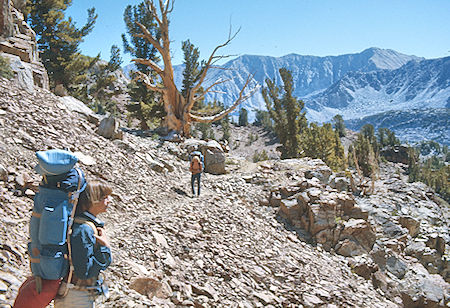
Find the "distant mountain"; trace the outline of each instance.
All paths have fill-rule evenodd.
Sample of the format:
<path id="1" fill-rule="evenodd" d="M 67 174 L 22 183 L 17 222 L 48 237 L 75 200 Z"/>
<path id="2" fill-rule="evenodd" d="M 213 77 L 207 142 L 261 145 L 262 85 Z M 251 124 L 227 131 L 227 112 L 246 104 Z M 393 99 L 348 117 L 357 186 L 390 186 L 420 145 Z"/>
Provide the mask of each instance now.
<path id="1" fill-rule="evenodd" d="M 281 78 L 278 71 L 283 67 L 289 69 L 292 73 L 294 84 L 294 95 L 298 97 L 303 98 L 326 89 L 350 72 L 367 72 L 386 69 L 392 70 L 399 68 L 411 60 L 421 60 L 422 58 L 402 54 L 395 51 L 376 48 L 370 48 L 360 53 L 321 57 L 292 54 L 281 57 L 277 57 L 246 55 L 241 56 L 222 65 L 220 69 L 210 70 L 204 85 L 208 86 L 218 79 L 231 79 L 231 81 L 219 85 L 215 88 L 218 93 L 211 93 L 205 97 L 209 100 L 219 100 L 228 105 L 232 104 L 237 97 L 246 77 L 250 74 L 254 74 L 254 82 L 251 86 L 259 85 L 264 86 L 267 78 L 274 79 L 277 84 L 281 84 Z M 254 95 L 241 106 L 251 111 L 255 109 L 265 109 L 265 104 L 260 91 Z M 174 68 L 177 84 L 181 85 L 183 66 Z"/>
<path id="2" fill-rule="evenodd" d="M 209 93 L 205 98 L 210 101 L 218 100 L 229 106 L 236 100 L 248 74 L 254 74 L 254 79 L 249 88 L 259 85 L 264 87 L 266 78 L 274 79 L 277 84 L 281 86 L 281 78 L 278 71 L 282 66 L 292 72 L 295 96 L 304 100 L 308 119 L 318 123 L 330 121 L 334 115 L 341 114 L 345 120 L 359 119 L 359 123 L 366 117 L 382 114 L 395 110 L 409 112 L 407 117 L 405 113 L 402 118 L 409 118 L 411 122 L 420 121 L 420 112 L 412 113 L 411 109 L 427 109 L 430 115 L 434 108 L 450 108 L 450 57 L 428 60 L 410 55 L 405 55 L 392 50 L 373 48 L 369 48 L 360 53 L 322 57 L 291 54 L 281 57 L 245 55 L 229 61 L 217 69 L 211 69 L 208 73 L 204 86 L 208 86 L 220 79 L 231 80 L 215 87 L 216 93 Z M 253 120 L 255 110 L 265 110 L 265 105 L 260 90 L 238 108 L 246 108 L 249 112 L 249 119 Z M 436 138 L 440 139 L 438 130 L 432 133 L 416 123 L 416 127 L 424 130 L 414 132 L 419 139 Z M 174 66 L 174 75 L 177 86 L 181 89 L 183 65 Z M 408 140 L 415 139 L 398 128 L 393 126 L 395 133 L 401 133 Z M 429 133 L 436 137 L 425 136 Z"/>
<path id="3" fill-rule="evenodd" d="M 334 115 L 338 113 L 346 119 L 353 119 L 380 113 L 391 110 L 401 110 L 405 111 L 413 109 L 438 108 L 448 108 L 450 104 L 450 57 L 418 61 L 411 61 L 396 70 L 380 70 L 368 72 L 349 72 L 345 76 L 325 90 L 310 96 L 306 99 L 309 118 L 319 122 L 327 121 Z"/>
<path id="4" fill-rule="evenodd" d="M 376 131 L 381 127 L 388 128 L 395 132 L 396 136 L 402 140 L 411 143 L 427 140 L 433 140 L 442 144 L 450 145 L 450 108 L 437 108 L 435 109 L 416 109 L 400 111 L 400 110 L 386 112 L 358 119 L 349 120 L 345 121 L 347 128 L 358 131 L 365 124 L 372 124 Z"/>
<path id="5" fill-rule="evenodd" d="M 205 82 L 205 87 L 220 79 L 231 79 L 231 81 L 219 85 L 214 88 L 220 93 L 211 93 L 205 97 L 210 101 L 217 100 L 222 101 L 226 105 L 232 104 L 237 97 L 246 77 L 250 74 L 254 74 L 254 81 L 251 86 L 259 85 L 264 86 L 266 78 L 275 79 L 276 83 L 281 84 L 281 79 L 278 70 L 283 67 L 289 69 L 292 73 L 294 84 L 294 95 L 298 97 L 303 98 L 326 89 L 350 72 L 366 72 L 387 69 L 391 70 L 396 69 L 412 60 L 421 60 L 422 58 L 402 54 L 392 50 L 373 48 L 369 48 L 360 53 L 335 56 L 320 57 L 316 56 L 306 56 L 295 54 L 291 54 L 281 57 L 244 55 L 230 61 L 221 66 L 221 69 L 210 69 Z M 265 104 L 261 94 L 257 93 L 241 106 L 249 110 L 258 109 L 265 109 Z M 183 65 L 174 66 L 175 83 L 181 89 Z M 133 63 L 123 68 L 126 75 L 134 67 Z"/>

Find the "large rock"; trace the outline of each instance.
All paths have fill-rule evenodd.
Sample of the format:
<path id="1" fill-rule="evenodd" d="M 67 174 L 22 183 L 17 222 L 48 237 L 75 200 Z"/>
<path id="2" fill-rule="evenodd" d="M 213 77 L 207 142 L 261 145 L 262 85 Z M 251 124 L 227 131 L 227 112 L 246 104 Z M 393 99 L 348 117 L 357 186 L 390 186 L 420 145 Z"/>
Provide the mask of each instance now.
<path id="1" fill-rule="evenodd" d="M 420 221 L 417 220 L 410 216 L 402 216 L 399 218 L 399 222 L 404 228 L 408 229 L 409 233 L 412 237 L 414 237 L 418 235 L 420 230 Z"/>
<path id="2" fill-rule="evenodd" d="M 14 72 L 19 85 L 29 93 L 34 93 L 34 87 L 33 72 L 29 64 L 21 60 L 18 56 L 1 54 L 3 56 L 9 59 L 9 61 L 12 71 Z"/>
<path id="3" fill-rule="evenodd" d="M 313 170 L 309 170 L 305 171 L 305 176 L 308 180 L 314 177 L 319 179 L 323 184 L 328 184 L 332 171 L 327 165 L 323 164 L 323 165 L 318 166 Z"/>
<path id="4" fill-rule="evenodd" d="M 397 278 L 401 279 L 404 277 L 407 270 L 407 266 L 406 263 L 393 252 L 389 252 L 389 253 L 386 260 L 386 268 L 390 273 L 394 274 Z"/>
<path id="5" fill-rule="evenodd" d="M 369 222 L 362 219 L 351 219 L 344 223 L 344 227 L 340 235 L 342 240 L 349 239 L 356 240 L 365 250 L 370 251 L 375 243 L 376 236 Z"/>
<path id="6" fill-rule="evenodd" d="M 200 147 L 205 159 L 205 171 L 212 174 L 225 174 L 225 154 L 222 148 L 218 142 L 214 140 L 210 140 L 206 145 Z"/>
<path id="7" fill-rule="evenodd" d="M 100 121 L 99 117 L 97 114 L 81 101 L 71 96 L 62 96 L 64 97 L 59 97 L 60 100 L 68 110 L 79 113 L 88 119 L 88 121 L 94 124 L 98 125 Z"/>
<path id="8" fill-rule="evenodd" d="M 280 201 L 280 205 L 279 212 L 282 217 L 287 219 L 292 222 L 294 220 L 298 220 L 300 217 L 301 213 L 301 209 L 296 199 L 284 199 Z"/>
<path id="9" fill-rule="evenodd" d="M 36 34 L 26 22 L 23 15 L 20 11 L 24 4 L 24 0 L 15 0 L 12 2 L 9 0 L 0 0 L 0 55 L 9 59 L 11 63 L 11 68 L 15 73 L 20 84 L 29 92 L 34 92 L 34 85 L 45 89 L 49 89 L 49 82 L 47 73 L 39 58 L 36 39 Z"/>
<path id="10" fill-rule="evenodd" d="M 352 239 L 344 239 L 343 241 L 339 242 L 336 246 L 336 252 L 341 255 L 347 257 L 363 255 L 363 254 L 367 252 L 365 250 L 359 243 Z"/>
<path id="11" fill-rule="evenodd" d="M 221 145 L 217 141 L 213 140 L 207 142 L 202 140 L 192 139 L 192 138 L 184 141 L 182 146 L 185 151 L 185 155 L 183 159 L 187 160 L 189 155 L 194 149 L 198 149 L 202 153 L 204 157 L 205 171 L 212 174 L 225 174 L 225 153 Z"/>
<path id="12" fill-rule="evenodd" d="M 40 60 L 37 48 L 36 34 L 30 26 L 25 22 L 23 14 L 19 11 L 23 6 L 23 0 L 14 0 L 14 8 L 11 1 L 7 0 L 0 0 L 0 55 L 9 59 L 11 65 L 11 69 L 14 71 L 19 82 L 29 93 L 34 93 L 34 85 L 45 89 L 49 89 L 49 84 L 47 72 Z"/>
<path id="13" fill-rule="evenodd" d="M 385 157 L 386 159 L 387 160 L 391 162 L 398 163 L 408 164 L 409 158 L 408 151 L 408 147 L 403 145 L 399 145 L 397 146 L 385 148 L 380 151 L 381 156 Z"/>
<path id="14" fill-rule="evenodd" d="M 403 301 L 404 307 L 446 307 L 449 301 L 449 288 L 441 276 L 437 275 L 430 275 L 426 269 L 420 264 L 416 263 L 411 266 L 410 271 L 407 271 L 404 277 L 399 284 L 399 288 Z"/>
<path id="15" fill-rule="evenodd" d="M 6 168 L 1 165 L 0 166 L 0 180 L 4 181 L 6 182 L 8 177 L 8 173 L 6 169 Z"/>
<path id="16" fill-rule="evenodd" d="M 12 21 L 11 8 L 11 2 L 8 0 L 0 0 L 0 37 L 8 37 L 13 35 L 14 31 L 14 26 Z"/>
<path id="17" fill-rule="evenodd" d="M 309 232 L 314 235 L 320 231 L 327 229 L 334 228 L 336 224 L 336 218 L 335 211 L 336 203 L 331 201 L 329 202 L 325 202 L 318 204 L 311 204 L 308 210 L 309 226 Z"/>
<path id="18" fill-rule="evenodd" d="M 121 131 L 119 131 L 119 124 L 117 120 L 112 116 L 110 116 L 103 119 L 102 119 L 98 128 L 97 131 L 98 134 L 108 139 L 122 139 L 123 135 Z"/>
<path id="19" fill-rule="evenodd" d="M 130 288 L 136 291 L 141 294 L 145 295 L 150 299 L 155 296 L 161 298 L 167 298 L 170 296 L 171 292 L 170 286 L 166 283 L 163 283 L 158 280 L 159 279 L 147 277 L 136 277 L 131 280 L 130 284 Z"/>

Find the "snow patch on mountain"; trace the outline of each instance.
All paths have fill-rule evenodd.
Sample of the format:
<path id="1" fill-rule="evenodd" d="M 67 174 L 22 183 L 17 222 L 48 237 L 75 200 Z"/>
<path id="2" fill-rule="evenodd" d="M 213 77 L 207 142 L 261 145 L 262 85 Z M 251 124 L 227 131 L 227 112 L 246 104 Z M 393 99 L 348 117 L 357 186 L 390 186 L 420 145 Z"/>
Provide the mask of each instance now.
<path id="1" fill-rule="evenodd" d="M 344 119 L 353 119 L 393 110 L 404 110 L 428 108 L 446 108 L 450 95 L 450 57 L 419 61 L 411 61 L 397 70 L 386 70 L 367 72 L 350 72 L 340 80 L 324 91 L 308 97 L 305 101 L 310 121 L 329 121 L 334 114 L 341 114 Z M 325 110 L 329 110 L 326 114 L 329 118 L 320 114 Z"/>

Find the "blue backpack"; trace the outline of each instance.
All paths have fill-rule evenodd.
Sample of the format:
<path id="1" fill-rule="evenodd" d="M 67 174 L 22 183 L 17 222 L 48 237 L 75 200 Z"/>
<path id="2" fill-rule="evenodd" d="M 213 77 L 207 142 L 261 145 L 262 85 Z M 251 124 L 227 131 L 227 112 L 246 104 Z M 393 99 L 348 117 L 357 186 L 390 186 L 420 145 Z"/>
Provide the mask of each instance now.
<path id="1" fill-rule="evenodd" d="M 189 160 L 192 167 L 193 158 L 195 157 L 199 157 L 201 164 L 201 171 L 205 170 L 204 169 L 204 158 L 203 154 L 199 150 L 195 150 L 189 154 Z"/>
<path id="2" fill-rule="evenodd" d="M 203 166 L 204 164 L 204 158 L 203 153 L 198 150 L 196 150 L 194 151 L 189 154 L 189 161 L 192 161 L 193 157 L 198 156 L 200 159 Z"/>
<path id="3" fill-rule="evenodd" d="M 78 160 L 71 152 L 60 150 L 36 151 L 38 164 L 34 169 L 44 177 L 39 186 L 39 191 L 35 194 L 33 211 L 29 227 L 31 241 L 28 245 L 28 250 L 30 257 L 31 270 L 34 276 L 49 280 L 56 280 L 65 277 L 68 272 L 71 261 L 70 246 L 70 232 L 79 194 L 86 188 L 85 176 L 81 170 L 73 167 Z"/>

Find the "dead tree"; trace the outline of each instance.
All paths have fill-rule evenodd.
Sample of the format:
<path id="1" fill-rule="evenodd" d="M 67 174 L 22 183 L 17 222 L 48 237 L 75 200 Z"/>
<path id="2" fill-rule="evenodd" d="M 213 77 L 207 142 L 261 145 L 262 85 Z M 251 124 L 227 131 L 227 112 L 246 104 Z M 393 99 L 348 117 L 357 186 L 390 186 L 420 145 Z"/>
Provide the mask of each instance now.
<path id="1" fill-rule="evenodd" d="M 148 89 L 160 93 L 162 98 L 166 114 L 163 125 L 169 129 L 177 132 L 183 136 L 190 137 L 191 122 L 197 122 L 210 123 L 221 119 L 230 113 L 241 103 L 250 97 L 258 89 L 256 87 L 244 93 L 249 84 L 252 79 L 252 75 L 249 75 L 236 100 L 230 107 L 219 113 L 211 116 L 192 115 L 191 111 L 196 101 L 202 100 L 206 93 L 213 91 L 213 87 L 225 82 L 229 80 L 219 80 L 214 82 L 204 90 L 200 91 L 208 70 L 219 60 L 227 56 L 217 56 L 216 54 L 219 49 L 227 46 L 236 35 L 237 31 L 233 36 L 230 31 L 228 39 L 222 44 L 217 46 L 213 51 L 205 65 L 196 84 L 189 90 L 185 98 L 177 88 L 174 81 L 174 76 L 170 53 L 169 24 L 168 15 L 172 12 L 174 0 L 159 0 L 159 14 L 153 0 L 146 0 L 147 7 L 155 20 L 161 34 L 161 39 L 156 39 L 144 25 L 137 23 L 142 33 L 135 36 L 143 38 L 150 44 L 160 53 L 165 68 L 162 68 L 152 60 L 139 58 L 132 61 L 146 65 L 160 77 L 160 80 L 155 80 L 149 75 L 139 73 L 137 79 L 142 81 Z"/>

